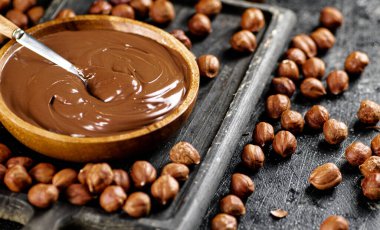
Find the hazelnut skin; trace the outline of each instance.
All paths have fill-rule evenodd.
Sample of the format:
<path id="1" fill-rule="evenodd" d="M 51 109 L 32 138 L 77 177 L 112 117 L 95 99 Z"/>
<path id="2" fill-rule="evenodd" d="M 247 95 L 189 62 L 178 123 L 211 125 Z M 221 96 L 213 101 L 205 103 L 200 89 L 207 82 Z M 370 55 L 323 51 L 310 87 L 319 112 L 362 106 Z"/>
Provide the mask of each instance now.
<path id="1" fill-rule="evenodd" d="M 175 163 L 180 163 L 184 164 L 188 166 L 192 165 L 196 165 L 200 163 L 201 159 L 199 153 L 190 143 L 181 141 L 174 145 L 170 151 L 169 156 L 170 156 L 170 160 Z"/>
<path id="2" fill-rule="evenodd" d="M 34 206 L 40 208 L 47 208 L 49 207 L 58 200 L 59 195 L 59 191 L 54 185 L 41 183 L 36 185 L 32 186 L 28 192 L 28 201 Z"/>
<path id="3" fill-rule="evenodd" d="M 186 165 L 178 163 L 168 163 L 162 170 L 161 175 L 169 175 L 176 179 L 178 181 L 185 181 L 188 179 L 190 171 L 188 167 Z"/>
<path id="4" fill-rule="evenodd" d="M 7 168 L 11 168 L 15 166 L 16 165 L 20 165 L 26 168 L 27 169 L 31 167 L 33 163 L 33 161 L 32 159 L 28 157 L 24 157 L 20 156 L 21 157 L 15 157 L 9 158 L 6 164 Z"/>
<path id="5" fill-rule="evenodd" d="M 66 197 L 69 202 L 74 205 L 81 206 L 86 204 L 92 200 L 93 199 L 92 195 L 86 186 L 82 184 L 72 184 L 68 186 L 65 193 L 66 193 Z"/>
<path id="6" fill-rule="evenodd" d="M 89 10 L 89 13 L 92 14 L 99 14 L 108 15 L 110 14 L 112 9 L 112 5 L 106 1 L 104 0 L 96 0 L 91 6 Z"/>
<path id="7" fill-rule="evenodd" d="M 305 115 L 305 121 L 307 125 L 311 128 L 316 130 L 320 130 L 323 128 L 323 124 L 328 120 L 329 120 L 329 114 L 328 110 L 324 107 L 320 105 L 314 105 L 313 107 L 308 110 L 308 111 Z"/>
<path id="8" fill-rule="evenodd" d="M 0 9 L 1 11 L 9 6 L 11 1 L 9 0 L 1 0 L 0 3 Z"/>
<path id="9" fill-rule="evenodd" d="M 19 10 L 20 12 L 24 12 L 33 6 L 37 4 L 37 1 L 35 0 L 13 0 L 13 7 L 15 10 Z"/>
<path id="10" fill-rule="evenodd" d="M 152 183 L 156 180 L 157 174 L 156 170 L 153 165 L 146 161 L 137 161 L 132 165 L 131 169 L 130 174 L 132 181 L 133 181 L 136 188 L 143 188 L 143 187 Z"/>
<path id="11" fill-rule="evenodd" d="M 301 83 L 300 88 L 301 94 L 308 98 L 313 100 L 318 99 L 322 97 L 327 94 L 326 90 L 321 81 L 315 78 L 307 78 Z"/>
<path id="12" fill-rule="evenodd" d="M 303 74 L 305 78 L 313 78 L 322 79 L 325 73 L 325 63 L 319 58 L 314 57 L 305 61 L 305 62 L 302 66 Z"/>
<path id="13" fill-rule="evenodd" d="M 347 138 L 348 134 L 348 129 L 346 125 L 342 122 L 338 121 L 334 119 L 330 119 L 324 123 L 323 127 L 323 131 L 326 142 L 333 145 L 338 144 L 339 144 Z"/>
<path id="14" fill-rule="evenodd" d="M 152 0 L 131 0 L 129 4 L 133 8 L 135 12 L 139 17 L 144 18 L 148 16 L 149 14 L 150 8 L 152 4 Z"/>
<path id="15" fill-rule="evenodd" d="M 380 173 L 373 173 L 369 175 L 362 180 L 361 185 L 364 196 L 371 200 L 380 200 Z"/>
<path id="16" fill-rule="evenodd" d="M 371 142 L 371 148 L 373 152 L 374 155 L 380 156 L 380 134 L 376 136 Z"/>
<path id="17" fill-rule="evenodd" d="M 150 213 L 151 207 L 151 202 L 150 197 L 146 194 L 142 192 L 135 192 L 131 194 L 130 194 L 127 199 L 123 207 L 123 210 L 130 216 L 134 218 L 139 218 L 145 216 L 146 216 Z"/>
<path id="18" fill-rule="evenodd" d="M 176 30 L 171 31 L 170 34 L 174 36 L 176 38 L 190 50 L 192 47 L 192 43 L 190 39 L 188 38 L 183 30 L 176 29 Z"/>
<path id="19" fill-rule="evenodd" d="M 130 6 L 126 4 L 119 4 L 112 8 L 111 15 L 116 16 L 127 18 L 134 19 L 135 17 L 134 9 Z"/>
<path id="20" fill-rule="evenodd" d="M 302 66 L 306 61 L 307 58 L 306 55 L 301 49 L 297 48 L 289 48 L 285 54 L 285 55 L 287 59 L 295 62 L 298 66 Z"/>
<path id="21" fill-rule="evenodd" d="M 287 110 L 283 112 L 281 116 L 281 127 L 284 129 L 289 131 L 294 134 L 302 133 L 304 126 L 305 122 L 302 115 L 299 113 L 295 111 L 289 110 Z"/>
<path id="22" fill-rule="evenodd" d="M 320 230 L 349 230 L 349 223 L 344 217 L 335 215 L 331 215 L 333 216 L 330 216 L 323 221 L 320 226 Z"/>
<path id="23" fill-rule="evenodd" d="M 313 39 L 317 46 L 319 50 L 324 51 L 325 51 L 333 47 L 335 43 L 335 37 L 328 29 L 324 28 L 319 28 L 313 32 L 310 36 Z"/>
<path id="24" fill-rule="evenodd" d="M 188 28 L 191 34 L 195 36 L 202 37 L 206 36 L 212 32 L 211 22 L 209 18 L 205 15 L 204 14 L 196 13 L 188 22 Z"/>
<path id="25" fill-rule="evenodd" d="M 282 94 L 287 96 L 290 97 L 295 93 L 296 89 L 296 87 L 292 80 L 286 77 L 277 77 L 272 79 L 272 87 L 273 91 L 277 94 Z"/>
<path id="26" fill-rule="evenodd" d="M 252 170 L 255 171 L 263 167 L 265 159 L 265 156 L 261 148 L 258 146 L 250 144 L 247 144 L 244 148 L 241 156 L 243 165 Z"/>
<path id="27" fill-rule="evenodd" d="M 0 163 L 4 163 L 6 160 L 10 158 L 12 154 L 10 149 L 5 145 L 1 143 L 0 144 Z"/>
<path id="28" fill-rule="evenodd" d="M 4 183 L 8 188 L 10 190 L 13 192 L 21 192 L 32 184 L 32 179 L 29 175 L 24 167 L 20 165 L 16 165 L 11 168 L 8 168 L 4 177 Z"/>
<path id="29" fill-rule="evenodd" d="M 230 40 L 230 44 L 232 48 L 236 51 L 244 53 L 253 53 L 256 49 L 257 45 L 256 36 L 251 32 L 247 30 L 242 30 L 234 34 Z"/>
<path id="30" fill-rule="evenodd" d="M 348 90 L 349 86 L 349 78 L 345 71 L 337 70 L 339 71 L 333 71 L 328 75 L 327 80 L 326 80 L 329 91 L 333 94 L 336 95 L 343 93 L 343 92 Z"/>
<path id="31" fill-rule="evenodd" d="M 195 5 L 195 9 L 197 13 L 201 13 L 206 15 L 208 16 L 212 16 L 216 15 L 220 13 L 222 9 L 222 4 L 220 0 L 201 0 Z"/>
<path id="32" fill-rule="evenodd" d="M 250 9 L 246 9 L 242 15 L 241 21 L 241 25 L 242 29 L 251 31 L 252 32 L 257 32 L 264 28 L 265 24 L 265 18 L 263 13 L 260 9 L 254 8 L 248 8 Z"/>
<path id="33" fill-rule="evenodd" d="M 43 16 L 45 12 L 45 9 L 41 6 L 35 6 L 27 11 L 27 15 L 34 25 L 38 24 L 38 23 Z"/>
<path id="34" fill-rule="evenodd" d="M 325 190 L 330 189 L 340 184 L 342 180 L 342 175 L 338 167 L 333 163 L 327 163 L 322 165 L 321 165 L 314 169 L 310 175 L 309 180 L 309 181 L 313 186 L 319 190 Z"/>
<path id="35" fill-rule="evenodd" d="M 197 63 L 199 68 L 200 74 L 203 77 L 210 78 L 214 78 L 218 75 L 220 67 L 220 63 L 218 59 L 218 58 L 213 55 L 207 54 L 208 55 L 204 55 L 200 56 L 197 60 Z"/>
<path id="36" fill-rule="evenodd" d="M 331 30 L 334 30 L 341 26 L 343 22 L 343 16 L 341 12 L 337 9 L 333 7 L 324 7 L 320 13 L 320 23 L 325 27 Z"/>
<path id="37" fill-rule="evenodd" d="M 68 168 L 61 170 L 55 174 L 52 180 L 52 184 L 54 185 L 60 190 L 67 188 L 68 186 L 77 182 L 77 173 L 74 169 Z"/>
<path id="38" fill-rule="evenodd" d="M 96 194 L 100 193 L 109 185 L 113 182 L 113 172 L 110 166 L 106 163 L 97 163 L 99 164 L 94 164 L 89 170 L 86 177 L 86 183 L 90 192 L 92 193 L 96 193 Z"/>
<path id="39" fill-rule="evenodd" d="M 235 217 L 227 214 L 221 213 L 217 215 L 212 219 L 211 228 L 213 230 L 223 230 L 221 229 L 230 230 L 236 230 L 237 228 L 237 221 Z"/>
<path id="40" fill-rule="evenodd" d="M 267 98 L 266 103 L 266 112 L 269 118 L 270 117 L 272 119 L 276 119 L 280 118 L 282 113 L 287 110 L 290 109 L 291 105 L 289 97 L 285 95 L 281 94 L 275 94 L 277 95 L 272 95 Z"/>
<path id="41" fill-rule="evenodd" d="M 36 181 L 40 183 L 43 183 L 48 184 L 52 182 L 52 179 L 56 171 L 56 169 L 52 164 L 48 163 L 40 163 L 35 166 L 29 171 L 30 176 Z"/>
<path id="42" fill-rule="evenodd" d="M 127 198 L 127 196 L 122 187 L 115 185 L 111 185 L 104 189 L 104 190 L 101 194 L 99 199 L 100 205 L 105 211 L 110 213 L 118 210 L 122 207 L 124 203 Z"/>
<path id="43" fill-rule="evenodd" d="M 373 125 L 377 124 L 380 119 L 380 105 L 372 101 L 368 100 L 364 100 L 360 102 L 360 107 L 357 113 L 357 116 L 360 122 L 364 124 Z"/>
<path id="44" fill-rule="evenodd" d="M 244 204 L 239 197 L 238 197 L 234 195 L 227 195 L 227 196 L 220 200 L 220 208 L 221 212 L 234 216 L 241 216 L 245 214 L 246 212 L 246 210 Z"/>
<path id="45" fill-rule="evenodd" d="M 12 22 L 17 26 L 22 29 L 26 29 L 28 26 L 28 18 L 25 14 L 18 10 L 14 9 L 12 9 L 7 12 L 5 16 Z"/>
<path id="46" fill-rule="evenodd" d="M 79 172 L 78 177 L 78 181 L 82 184 L 86 185 L 87 181 L 86 183 L 86 178 L 88 173 L 90 169 L 94 164 L 92 163 L 87 163 Z"/>
<path id="47" fill-rule="evenodd" d="M 57 14 L 56 19 L 67 18 L 71 18 L 76 16 L 76 13 L 71 9 L 63 9 Z"/>
<path id="48" fill-rule="evenodd" d="M 349 74 L 353 75 L 357 75 L 361 74 L 369 63 L 370 62 L 369 59 L 368 55 L 363 52 L 357 51 L 350 53 L 347 57 L 345 61 L 345 71 Z"/>
<path id="49" fill-rule="evenodd" d="M 254 183 L 251 179 L 251 178 L 243 174 L 239 173 L 235 173 L 232 175 L 231 182 L 231 193 L 237 196 L 242 199 L 244 199 L 248 197 L 254 192 L 255 188 Z"/>
<path id="50" fill-rule="evenodd" d="M 317 47 L 315 43 L 311 38 L 311 37 L 305 34 L 300 34 L 293 37 L 292 42 L 292 47 L 301 49 L 306 55 L 309 58 L 315 57 L 317 54 Z"/>
<path id="51" fill-rule="evenodd" d="M 279 64 L 277 72 L 279 77 L 285 77 L 290 79 L 293 81 L 298 81 L 299 79 L 299 70 L 297 65 L 294 61 L 286 59 L 287 60 L 284 60 Z"/>
<path id="52" fill-rule="evenodd" d="M 366 177 L 373 173 L 380 173 L 380 157 L 378 156 L 372 156 L 367 159 L 366 159 L 364 163 L 359 166 L 359 168 L 363 176 Z"/>
<path id="53" fill-rule="evenodd" d="M 288 131 L 279 131 L 275 136 L 275 137 L 272 144 L 274 152 L 278 154 L 284 158 L 289 156 L 296 152 L 297 145 L 297 141 L 294 135 Z"/>
<path id="54" fill-rule="evenodd" d="M 0 164 L 0 181 L 3 181 L 6 173 L 7 169 L 4 165 Z"/>
<path id="55" fill-rule="evenodd" d="M 160 24 L 165 24 L 170 22 L 174 20 L 175 16 L 176 16 L 175 11 L 173 4 L 169 1 L 165 0 L 157 0 L 152 3 L 149 14 L 153 21 Z"/>
<path id="56" fill-rule="evenodd" d="M 113 177 L 114 184 L 115 184 L 123 188 L 126 193 L 130 188 L 130 180 L 128 174 L 125 170 L 119 169 L 115 169 L 111 171 L 113 171 L 114 179 Z"/>
<path id="57" fill-rule="evenodd" d="M 256 126 L 254 131 L 253 132 L 253 137 L 252 135 L 253 141 L 253 143 L 261 147 L 263 147 L 268 144 L 271 144 L 274 138 L 274 130 L 272 125 L 268 123 L 264 122 L 259 122 Z"/>
<path id="58" fill-rule="evenodd" d="M 364 163 L 372 154 L 371 148 L 365 145 L 361 142 L 355 141 L 357 142 L 354 142 L 346 148 L 345 153 L 346 160 L 348 161 L 350 165 L 354 166 L 358 166 Z"/>
<path id="59" fill-rule="evenodd" d="M 166 205 L 169 201 L 174 199 L 176 196 L 179 190 L 179 185 L 178 183 L 172 176 L 168 175 L 164 175 L 159 177 L 156 181 L 154 181 L 151 187 L 151 195 L 162 205 Z"/>

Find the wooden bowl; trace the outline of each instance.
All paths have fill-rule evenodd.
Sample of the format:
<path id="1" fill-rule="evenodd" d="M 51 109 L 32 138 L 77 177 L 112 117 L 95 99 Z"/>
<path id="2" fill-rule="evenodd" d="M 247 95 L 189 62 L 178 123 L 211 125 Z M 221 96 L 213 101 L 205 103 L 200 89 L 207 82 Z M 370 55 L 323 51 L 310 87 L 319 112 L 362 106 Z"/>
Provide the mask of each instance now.
<path id="1" fill-rule="evenodd" d="M 159 28 L 137 21 L 111 16 L 88 15 L 67 19 L 62 19 L 50 21 L 36 26 L 28 30 L 29 33 L 38 38 L 43 36 L 61 31 L 70 30 L 84 30 L 105 29 L 133 33 L 148 37 L 180 53 L 185 61 L 188 73 L 186 77 L 187 88 L 187 92 L 184 99 L 179 106 L 172 111 L 163 119 L 152 124 L 136 130 L 129 131 L 115 135 L 103 137 L 90 137 L 80 138 L 54 133 L 28 123 L 17 116 L 8 108 L 4 101 L 0 91 L 0 119 L 4 127 L 16 138 L 23 144 L 36 151 L 47 156 L 68 161 L 78 162 L 101 161 L 127 157 L 139 153 L 146 151 L 148 147 L 161 142 L 177 131 L 189 116 L 195 103 L 199 87 L 199 71 L 194 56 L 185 46 L 172 36 Z M 18 46 L 14 41 L 9 41 L 0 51 L 0 68 L 2 70 L 8 58 Z"/>

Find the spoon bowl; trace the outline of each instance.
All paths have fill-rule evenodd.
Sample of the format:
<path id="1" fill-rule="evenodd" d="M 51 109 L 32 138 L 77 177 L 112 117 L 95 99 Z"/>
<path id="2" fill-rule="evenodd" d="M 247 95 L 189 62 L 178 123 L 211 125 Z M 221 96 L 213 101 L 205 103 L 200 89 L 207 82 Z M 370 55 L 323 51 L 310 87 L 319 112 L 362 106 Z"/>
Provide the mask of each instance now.
<path id="1" fill-rule="evenodd" d="M 95 15 L 85 15 L 67 19 L 60 19 L 47 22 L 36 26 L 28 30 L 27 32 L 37 38 L 62 31 L 69 30 L 112 30 L 136 34 L 153 39 L 162 45 L 172 49 L 178 52 L 186 65 L 187 73 L 185 77 L 187 91 L 182 102 L 163 119 L 144 127 L 134 130 L 124 132 L 114 135 L 102 137 L 88 137 L 80 138 L 54 133 L 26 122 L 13 113 L 4 101 L 0 90 L 0 119 L 4 127 L 16 138 L 22 143 L 32 149 L 42 154 L 55 158 L 67 161 L 80 162 L 92 162 L 123 158 L 127 158 L 146 151 L 165 140 L 176 132 L 188 118 L 194 106 L 197 97 L 199 85 L 199 71 L 193 54 L 181 43 L 175 38 L 159 28 L 137 21 L 118 17 Z M 0 49 L 0 69 L 2 70 L 7 60 L 20 46 L 12 40 Z"/>

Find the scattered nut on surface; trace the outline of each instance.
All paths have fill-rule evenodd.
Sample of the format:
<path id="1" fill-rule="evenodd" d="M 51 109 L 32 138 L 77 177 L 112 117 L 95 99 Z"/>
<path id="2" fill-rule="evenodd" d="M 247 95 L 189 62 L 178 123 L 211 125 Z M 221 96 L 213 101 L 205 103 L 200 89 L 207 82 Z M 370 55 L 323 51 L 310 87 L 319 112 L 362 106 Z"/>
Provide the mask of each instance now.
<path id="1" fill-rule="evenodd" d="M 28 187 L 32 184 L 32 179 L 29 175 L 25 168 L 21 165 L 15 165 L 7 170 L 4 177 L 4 182 L 8 189 L 12 191 L 13 192 L 20 192 Z"/>
<path id="2" fill-rule="evenodd" d="M 207 16 L 211 16 L 216 15 L 220 13 L 222 9 L 222 4 L 220 0 L 201 0 L 195 5 L 195 9 L 197 13 L 201 13 L 207 15 Z"/>
<path id="3" fill-rule="evenodd" d="M 159 177 L 156 181 L 154 181 L 151 187 L 151 195 L 162 205 L 166 205 L 169 201 L 174 199 L 176 196 L 179 190 L 179 185 L 178 183 L 172 176 L 168 175 L 164 175 Z"/>
<path id="4" fill-rule="evenodd" d="M 89 10 L 89 13 L 92 14 L 101 14 L 106 15 L 110 14 L 110 13 L 112 9 L 112 5 L 106 1 L 104 0 L 95 0 L 97 1 L 93 2 Z"/>
<path id="5" fill-rule="evenodd" d="M 153 21 L 160 24 L 165 24 L 170 22 L 174 20 L 175 16 L 176 16 L 175 11 L 173 4 L 169 1 L 165 0 L 155 0 L 157 1 L 153 1 L 152 5 L 151 5 L 149 14 Z"/>
<path id="6" fill-rule="evenodd" d="M 346 148 L 345 153 L 346 160 L 347 160 L 350 165 L 354 166 L 358 166 L 364 163 L 372 154 L 371 148 L 363 144 L 362 142 L 361 142 L 358 141 L 354 142 Z"/>
<path id="7" fill-rule="evenodd" d="M 135 192 L 131 194 L 130 194 L 127 199 L 123 207 L 123 210 L 130 216 L 134 218 L 139 218 L 145 216 L 146 216 L 150 213 L 151 207 L 151 202 L 150 197 L 146 194 L 142 192 Z"/>
<path id="8" fill-rule="evenodd" d="M 134 19 L 135 17 L 134 9 L 130 6 L 126 4 L 119 4 L 114 7 L 113 7 L 111 11 L 111 15 L 126 18 Z"/>
<path id="9" fill-rule="evenodd" d="M 76 13 L 71 9 L 65 8 L 67 9 L 62 9 L 57 15 L 55 18 L 57 19 L 70 18 L 75 17 L 76 15 Z"/>
<path id="10" fill-rule="evenodd" d="M 365 160 L 365 162 L 359 166 L 359 168 L 363 176 L 366 177 L 373 173 L 380 173 L 380 157 L 378 156 L 372 156 Z"/>
<path id="11" fill-rule="evenodd" d="M 68 168 L 61 170 L 55 174 L 52 180 L 52 184 L 56 186 L 59 190 L 61 190 L 68 187 L 68 186 L 77 182 L 77 173 L 74 169 Z"/>
<path id="12" fill-rule="evenodd" d="M 218 75 L 220 67 L 220 63 L 217 57 L 213 55 L 207 54 L 208 55 L 204 55 L 200 56 L 197 60 L 197 63 L 199 68 L 200 74 L 203 77 L 210 78 L 214 78 Z"/>
<path id="13" fill-rule="evenodd" d="M 275 137 L 272 144 L 274 152 L 278 154 L 284 158 L 289 156 L 296 152 L 297 145 L 297 141 L 294 135 L 288 131 L 279 131 L 275 136 Z"/>
<path id="14" fill-rule="evenodd" d="M 246 9 L 242 15 L 241 21 L 241 25 L 242 29 L 251 31 L 252 32 L 257 32 L 264 28 L 265 24 L 265 18 L 263 13 L 260 9 L 254 8 L 248 8 L 250 9 Z"/>
<path id="15" fill-rule="evenodd" d="M 246 210 L 244 204 L 239 197 L 238 197 L 234 195 L 226 195 L 220 202 L 220 208 L 221 212 L 234 216 L 241 216 L 245 214 L 246 212 Z"/>
<path id="16" fill-rule="evenodd" d="M 38 23 L 43 16 L 45 12 L 45 9 L 41 6 L 36 6 L 32 8 L 27 11 L 27 14 L 30 19 L 34 25 L 38 24 Z"/>
<path id="17" fill-rule="evenodd" d="M 274 137 L 274 130 L 272 125 L 268 123 L 264 122 L 259 122 L 256 126 L 252 136 L 253 140 L 253 143 L 261 147 L 263 147 L 269 144 L 273 141 Z"/>
<path id="18" fill-rule="evenodd" d="M 266 103 L 266 112 L 269 118 L 270 117 L 272 119 L 276 119 L 280 118 L 282 113 L 287 110 L 290 109 L 291 105 L 289 97 L 285 95 L 279 94 L 275 94 L 277 95 L 272 95 L 267 98 Z"/>
<path id="19" fill-rule="evenodd" d="M 82 184 L 86 185 L 86 179 L 88 172 L 90 169 L 94 164 L 92 163 L 87 163 L 79 172 L 78 177 L 78 181 Z"/>
<path id="20" fill-rule="evenodd" d="M 236 230 L 237 228 L 237 221 L 235 217 L 224 213 L 221 213 L 217 215 L 212 219 L 211 228 L 213 230 Z"/>
<path id="21" fill-rule="evenodd" d="M 25 14 L 18 10 L 14 9 L 7 11 L 6 15 L 4 16 L 7 18 L 17 26 L 21 28 L 22 29 L 26 29 L 28 25 L 28 18 Z"/>
<path id="22" fill-rule="evenodd" d="M 188 48 L 190 50 L 192 48 L 192 44 L 191 40 L 187 36 L 183 30 L 176 29 L 170 32 L 171 36 L 172 35 Z"/>
<path id="23" fill-rule="evenodd" d="M 310 175 L 309 180 L 310 183 L 316 188 L 320 190 L 325 190 L 330 189 L 336 186 L 341 183 L 342 179 L 342 175 L 338 167 L 333 163 L 328 163 L 321 165 L 314 169 Z"/>
<path id="24" fill-rule="evenodd" d="M 0 10 L 2 10 L 8 7 L 9 6 L 11 1 L 9 0 L 4 0 L 0 1 Z"/>
<path id="25" fill-rule="evenodd" d="M 336 215 L 331 215 L 333 216 L 330 216 L 323 221 L 320 226 L 320 230 L 348 230 L 349 228 L 349 223 L 344 217 Z"/>
<path id="26" fill-rule="evenodd" d="M 349 86 L 349 78 L 345 71 L 338 70 L 336 71 L 332 71 L 328 76 L 326 80 L 329 91 L 331 93 L 335 95 L 337 95 L 343 93 L 343 92 L 348 90 Z"/>
<path id="27" fill-rule="evenodd" d="M 311 37 L 305 34 L 301 34 L 294 36 L 291 43 L 292 47 L 297 48 L 298 48 L 304 52 L 308 58 L 311 58 L 316 56 L 317 54 L 317 47 L 315 43 L 311 38 Z"/>
<path id="28" fill-rule="evenodd" d="M 133 181 L 136 188 L 143 188 L 143 187 L 152 183 L 156 180 L 157 176 L 157 172 L 153 165 L 146 161 L 137 161 L 132 165 L 131 169 L 130 174 L 132 181 Z"/>
<path id="29" fill-rule="evenodd" d="M 190 172 L 188 167 L 186 165 L 179 163 L 168 163 L 162 170 L 161 175 L 169 175 L 176 179 L 178 181 L 185 181 L 188 179 L 189 175 Z"/>
<path id="30" fill-rule="evenodd" d="M 86 183 L 90 192 L 92 193 L 96 193 L 96 194 L 100 193 L 109 185 L 113 182 L 113 173 L 111 167 L 106 163 L 98 163 L 91 166 L 86 176 Z"/>
<path id="31" fill-rule="evenodd" d="M 33 161 L 32 159 L 28 157 L 24 157 L 20 156 L 21 157 L 15 157 L 9 158 L 6 164 L 7 168 L 11 168 L 15 166 L 16 165 L 20 165 L 26 168 L 27 169 L 31 167 L 33 163 Z"/>
<path id="32" fill-rule="evenodd" d="M 52 179 L 56 171 L 56 167 L 49 163 L 40 163 L 35 166 L 29 171 L 30 176 L 36 181 L 40 183 L 43 183 L 48 184 L 52 182 Z"/>
<path id="33" fill-rule="evenodd" d="M 285 77 L 290 79 L 293 81 L 298 81 L 299 79 L 299 69 L 297 65 L 297 63 L 292 60 L 287 59 L 282 61 L 281 61 L 278 67 L 277 73 L 279 77 Z"/>
<path id="34" fill-rule="evenodd" d="M 86 185 L 81 184 L 72 184 L 68 186 L 65 192 L 67 200 L 72 204 L 74 205 L 81 206 L 86 204 L 92 200 L 93 198 L 92 194 L 91 194 Z"/>
<path id="35" fill-rule="evenodd" d="M 5 174 L 7 170 L 7 169 L 4 165 L 0 164 L 0 181 L 2 182 L 4 180 Z"/>
<path id="36" fill-rule="evenodd" d="M 380 156 L 380 134 L 376 136 L 371 142 L 371 148 L 374 155 Z"/>
<path id="37" fill-rule="evenodd" d="M 310 37 L 313 39 L 317 46 L 319 50 L 324 51 L 329 49 L 333 47 L 335 43 L 336 40 L 335 37 L 328 29 L 324 28 L 319 28 L 312 33 L 311 33 Z"/>
<path id="38" fill-rule="evenodd" d="M 122 207 L 124 203 L 127 198 L 127 196 L 122 187 L 115 185 L 111 185 L 104 189 L 104 190 L 101 194 L 99 200 L 100 206 L 107 212 L 114 212 L 118 210 Z"/>
<path id="39" fill-rule="evenodd" d="M 247 30 L 242 30 L 234 34 L 230 40 L 230 44 L 232 48 L 236 51 L 246 53 L 251 53 L 255 51 L 257 46 L 256 36 L 251 32 Z"/>
<path id="40" fill-rule="evenodd" d="M 152 0 L 131 0 L 129 4 L 130 4 L 135 11 L 135 12 L 139 17 L 144 18 L 148 16 L 149 14 L 150 8 L 152 4 Z"/>
<path id="41" fill-rule="evenodd" d="M 380 173 L 372 173 L 370 174 L 362 180 L 361 185 L 364 196 L 371 200 L 380 200 Z"/>
<path id="42" fill-rule="evenodd" d="M 347 56 L 347 57 L 345 61 L 345 71 L 349 74 L 356 75 L 361 74 L 369 63 L 369 57 L 364 52 L 356 51 L 351 53 Z"/>
<path id="43" fill-rule="evenodd" d="M 287 216 L 288 214 L 289 213 L 285 210 L 281 209 L 276 209 L 278 210 L 274 210 L 270 211 L 271 215 L 277 218 L 283 218 Z"/>
<path id="44" fill-rule="evenodd" d="M 300 88 L 301 94 L 310 99 L 318 99 L 322 97 L 327 94 L 326 90 L 321 81 L 315 78 L 307 78 L 301 83 Z"/>
<path id="45" fill-rule="evenodd" d="M 330 119 L 324 123 L 323 128 L 323 132 L 325 139 L 327 143 L 335 145 L 335 144 L 339 144 L 347 138 L 348 134 L 348 129 L 346 125 L 342 122 L 338 121 L 334 119 Z"/>
<path id="46" fill-rule="evenodd" d="M 323 128 L 323 124 L 329 119 L 329 114 L 328 110 L 324 107 L 320 105 L 315 105 L 309 109 L 305 115 L 305 121 L 307 125 L 311 128 L 316 130 L 320 130 Z"/>
<path id="47" fill-rule="evenodd" d="M 298 66 L 302 66 L 306 61 L 307 58 L 306 55 L 301 49 L 297 48 L 289 48 L 285 54 L 285 55 L 287 59 L 295 62 Z"/>
<path id="48" fill-rule="evenodd" d="M 209 18 L 205 15 L 200 13 L 196 13 L 188 22 L 188 28 L 191 34 L 192 34 L 195 36 L 203 37 L 206 36 L 212 32 L 211 22 Z"/>
<path id="49" fill-rule="evenodd" d="M 32 186 L 28 192 L 28 201 L 34 206 L 40 208 L 47 208 L 49 207 L 58 200 L 59 195 L 59 191 L 54 185 L 41 183 L 36 185 Z"/>
<path id="50" fill-rule="evenodd" d="M 112 169 L 114 177 L 113 178 L 114 184 L 115 184 L 123 188 L 125 192 L 129 192 L 128 191 L 130 188 L 130 180 L 128 174 L 125 170 L 121 169 Z"/>
<path id="51" fill-rule="evenodd" d="M 231 193 L 237 196 L 242 199 L 245 199 L 253 193 L 255 189 L 255 187 L 254 183 L 251 179 L 251 178 L 246 175 L 239 173 L 234 173 L 231 178 Z"/>
<path id="52" fill-rule="evenodd" d="M 283 112 L 281 116 L 281 127 L 286 130 L 294 134 L 297 134 L 302 133 L 304 126 L 305 122 L 303 116 L 299 113 L 295 111 L 289 110 L 287 110 Z"/>
<path id="53" fill-rule="evenodd" d="M 247 144 L 244 148 L 241 156 L 243 165 L 245 165 L 245 166 L 253 171 L 255 171 L 263 167 L 265 158 L 265 156 L 262 150 L 259 146 L 250 144 Z"/>
<path id="54" fill-rule="evenodd" d="M 305 78 L 313 78 L 322 79 L 325 73 L 325 64 L 322 59 L 314 57 L 305 61 L 305 62 L 302 66 L 303 74 Z"/>
<path id="55" fill-rule="evenodd" d="M 277 94 L 282 94 L 287 96 L 290 97 L 295 93 L 296 89 L 296 87 L 292 80 L 286 77 L 277 77 L 272 79 L 272 87 L 273 91 Z"/>
<path id="56" fill-rule="evenodd" d="M 24 12 L 33 6 L 37 4 L 37 1 L 35 0 L 14 0 L 12 2 L 13 4 L 13 8 L 22 12 Z"/>
<path id="57" fill-rule="evenodd" d="M 341 26 L 343 22 L 343 16 L 341 12 L 337 9 L 333 7 L 324 7 L 320 13 L 320 23 L 325 27 L 331 30 L 334 30 Z"/>
<path id="58" fill-rule="evenodd" d="M 181 163 L 189 166 L 192 165 L 196 165 L 200 163 L 201 158 L 198 151 L 189 143 L 187 142 L 181 141 L 174 145 L 170 151 L 170 160 L 175 163 Z"/>
<path id="59" fill-rule="evenodd" d="M 380 105 L 370 100 L 364 100 L 360 102 L 360 107 L 357 113 L 357 116 L 360 122 L 366 124 L 371 125 L 375 125 L 380 119 Z"/>
<path id="60" fill-rule="evenodd" d="M 1 143 L 0 144 L 0 163 L 3 163 L 12 156 L 10 155 L 12 154 L 10 149 L 5 145 Z"/>

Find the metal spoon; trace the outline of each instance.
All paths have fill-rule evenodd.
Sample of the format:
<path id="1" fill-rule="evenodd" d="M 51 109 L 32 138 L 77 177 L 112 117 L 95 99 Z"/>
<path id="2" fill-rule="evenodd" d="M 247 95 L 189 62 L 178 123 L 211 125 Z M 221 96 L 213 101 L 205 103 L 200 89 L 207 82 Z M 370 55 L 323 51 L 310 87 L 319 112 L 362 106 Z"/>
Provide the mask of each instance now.
<path id="1" fill-rule="evenodd" d="M 50 61 L 62 68 L 78 77 L 83 83 L 87 87 L 87 80 L 84 75 L 82 71 L 70 62 L 37 40 L 32 36 L 28 34 L 6 18 L 0 15 L 0 34 L 1 34 L 11 39 L 14 38 L 18 43 Z"/>

